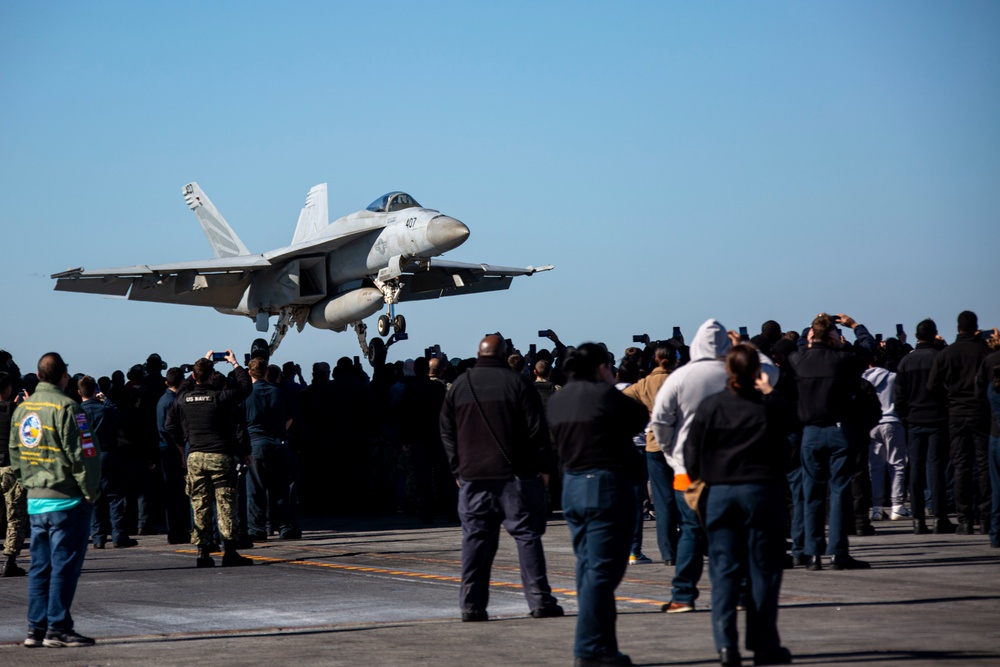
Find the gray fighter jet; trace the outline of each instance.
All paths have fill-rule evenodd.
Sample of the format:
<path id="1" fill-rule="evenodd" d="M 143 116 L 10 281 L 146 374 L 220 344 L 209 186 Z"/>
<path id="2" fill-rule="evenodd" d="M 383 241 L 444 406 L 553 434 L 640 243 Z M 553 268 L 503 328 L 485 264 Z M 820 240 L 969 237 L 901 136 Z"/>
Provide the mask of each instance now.
<path id="1" fill-rule="evenodd" d="M 317 185 L 309 191 L 290 245 L 262 254 L 252 254 L 196 183 L 183 186 L 184 199 L 194 212 L 214 252 L 216 258 L 198 261 L 92 270 L 78 268 L 52 275 L 56 290 L 126 297 L 131 300 L 214 307 L 221 313 L 246 316 L 256 321 L 257 331 L 267 331 L 271 315 L 278 317 L 270 344 L 272 353 L 292 324 L 301 332 L 306 323 L 318 328 L 342 331 L 353 326 L 364 354 L 372 359 L 386 343 L 377 337 L 369 344 L 364 320 L 386 305 L 388 310 L 376 320 L 380 336 L 405 333 L 405 319 L 393 311 L 398 302 L 508 289 L 513 277 L 551 270 L 552 266 L 517 268 L 454 262 L 436 257 L 464 243 L 470 232 L 465 224 L 436 210 L 424 208 L 405 192 L 391 192 L 379 198 L 365 209 L 329 222 L 327 184 Z"/>

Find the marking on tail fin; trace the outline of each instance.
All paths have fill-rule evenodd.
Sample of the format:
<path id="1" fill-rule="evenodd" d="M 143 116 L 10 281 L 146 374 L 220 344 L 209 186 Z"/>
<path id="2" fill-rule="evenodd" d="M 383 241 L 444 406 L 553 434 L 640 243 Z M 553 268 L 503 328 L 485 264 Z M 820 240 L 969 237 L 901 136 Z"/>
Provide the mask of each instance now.
<path id="1" fill-rule="evenodd" d="M 184 186 L 182 190 L 186 203 L 195 214 L 211 247 L 217 258 L 241 256 L 250 254 L 250 252 L 202 190 L 197 183 L 193 182 Z"/>
<path id="2" fill-rule="evenodd" d="M 323 183 L 312 187 L 307 195 L 305 203 L 300 214 L 292 242 L 294 244 L 314 238 L 329 225 L 328 210 L 328 199 L 327 184 Z"/>

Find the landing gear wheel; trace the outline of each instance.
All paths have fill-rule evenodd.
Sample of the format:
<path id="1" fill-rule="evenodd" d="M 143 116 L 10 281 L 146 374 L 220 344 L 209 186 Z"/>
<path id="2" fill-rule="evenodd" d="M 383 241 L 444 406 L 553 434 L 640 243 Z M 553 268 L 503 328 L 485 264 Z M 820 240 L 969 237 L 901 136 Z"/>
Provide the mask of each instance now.
<path id="1" fill-rule="evenodd" d="M 369 342 L 368 349 L 368 361 L 374 365 L 379 358 L 384 355 L 384 353 L 386 346 L 381 338 L 374 338 Z"/>
<path id="2" fill-rule="evenodd" d="M 393 319 L 392 325 L 395 333 L 405 333 L 406 327 L 406 321 L 403 315 L 396 315 Z"/>
<path id="3" fill-rule="evenodd" d="M 386 336 L 389 334 L 391 325 L 390 318 L 386 314 L 380 315 L 377 321 L 377 330 L 380 336 Z"/>

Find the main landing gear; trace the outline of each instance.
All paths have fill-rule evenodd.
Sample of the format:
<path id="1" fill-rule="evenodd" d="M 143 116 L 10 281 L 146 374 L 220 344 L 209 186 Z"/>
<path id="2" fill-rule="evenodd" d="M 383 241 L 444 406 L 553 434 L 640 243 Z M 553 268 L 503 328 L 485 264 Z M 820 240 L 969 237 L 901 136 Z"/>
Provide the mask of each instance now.
<path id="1" fill-rule="evenodd" d="M 386 341 L 376 336 L 371 341 L 367 341 L 367 326 L 362 322 L 357 322 L 352 325 L 358 337 L 362 353 L 372 366 L 374 368 L 381 364 L 385 363 L 388 348 L 395 343 L 406 339 L 405 330 L 405 319 L 400 315 L 393 317 L 393 324 L 396 330 Z M 389 317 L 383 314 L 379 319 L 377 326 L 380 334 L 385 335 L 389 328 Z M 385 321 L 385 333 L 383 333 L 383 317 Z"/>

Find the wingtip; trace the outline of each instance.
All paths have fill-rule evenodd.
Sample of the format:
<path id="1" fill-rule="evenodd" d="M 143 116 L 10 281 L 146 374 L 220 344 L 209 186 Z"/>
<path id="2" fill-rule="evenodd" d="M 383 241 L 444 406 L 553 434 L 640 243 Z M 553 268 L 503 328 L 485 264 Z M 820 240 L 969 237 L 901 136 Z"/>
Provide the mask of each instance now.
<path id="1" fill-rule="evenodd" d="M 76 277 L 80 275 L 84 272 L 84 267 L 78 267 L 76 268 L 68 269 L 68 270 L 50 275 L 50 279 L 55 279 L 57 280 L 63 278 Z"/>

